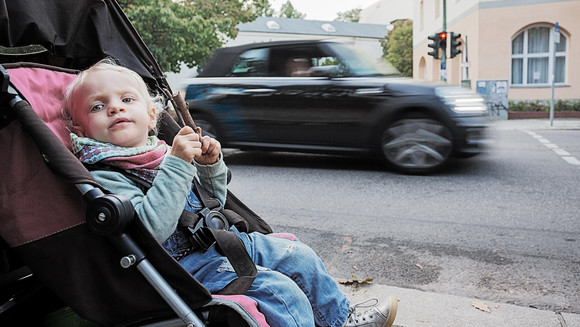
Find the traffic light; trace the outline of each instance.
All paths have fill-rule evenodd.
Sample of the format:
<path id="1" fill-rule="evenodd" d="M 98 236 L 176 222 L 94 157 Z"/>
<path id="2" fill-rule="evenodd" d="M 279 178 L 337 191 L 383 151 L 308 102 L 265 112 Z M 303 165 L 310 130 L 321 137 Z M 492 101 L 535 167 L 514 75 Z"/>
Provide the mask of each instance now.
<path id="1" fill-rule="evenodd" d="M 450 58 L 453 58 L 463 51 L 459 49 L 456 48 L 461 45 L 461 41 L 457 39 L 461 38 L 461 34 L 457 33 L 451 32 L 450 38 Z"/>
<path id="2" fill-rule="evenodd" d="M 439 43 L 439 47 L 442 51 L 443 54 L 446 54 L 447 38 L 447 32 L 443 31 L 445 32 L 442 32 L 438 33 Z"/>
<path id="3" fill-rule="evenodd" d="M 439 49 L 440 45 L 439 34 L 438 33 L 428 36 L 428 39 L 433 41 L 433 42 L 428 44 L 428 47 L 433 48 L 433 50 L 429 52 L 428 51 L 428 55 L 433 56 L 434 59 L 439 59 Z"/>

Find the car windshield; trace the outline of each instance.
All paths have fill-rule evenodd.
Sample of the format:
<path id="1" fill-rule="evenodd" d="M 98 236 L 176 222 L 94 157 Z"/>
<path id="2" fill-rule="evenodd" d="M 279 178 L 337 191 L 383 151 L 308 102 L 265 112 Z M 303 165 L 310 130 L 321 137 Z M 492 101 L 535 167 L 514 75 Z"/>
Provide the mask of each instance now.
<path id="1" fill-rule="evenodd" d="M 380 76 L 384 75 L 381 71 L 368 60 L 360 54 L 359 54 L 346 45 L 338 43 L 327 43 L 328 47 L 336 54 L 338 61 L 338 69 L 336 77 L 363 76 Z"/>

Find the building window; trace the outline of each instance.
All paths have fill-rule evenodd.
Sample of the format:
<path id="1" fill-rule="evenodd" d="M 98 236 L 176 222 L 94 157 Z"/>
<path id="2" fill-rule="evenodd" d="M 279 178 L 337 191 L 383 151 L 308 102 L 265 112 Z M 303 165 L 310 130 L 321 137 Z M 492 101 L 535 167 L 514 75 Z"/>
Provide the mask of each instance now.
<path id="1" fill-rule="evenodd" d="M 555 73 L 555 83 L 562 83 L 566 83 L 567 50 L 567 43 L 568 39 L 561 31 L 559 43 L 554 43 L 555 34 L 553 27 L 541 26 L 533 26 L 519 33 L 512 39 L 511 70 L 511 84 L 523 86 L 545 86 L 550 85 L 552 73 Z M 554 65 L 554 51 L 555 53 L 555 68 Z"/>
<path id="2" fill-rule="evenodd" d="M 440 0 L 435 0 L 435 9 L 434 7 L 435 13 L 435 18 L 438 18 L 440 15 L 441 5 Z"/>

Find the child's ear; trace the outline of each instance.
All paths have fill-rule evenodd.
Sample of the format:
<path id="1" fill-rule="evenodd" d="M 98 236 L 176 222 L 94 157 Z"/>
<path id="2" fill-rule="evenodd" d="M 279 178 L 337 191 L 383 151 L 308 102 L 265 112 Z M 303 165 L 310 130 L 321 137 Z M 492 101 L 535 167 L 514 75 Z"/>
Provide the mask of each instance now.
<path id="1" fill-rule="evenodd" d="M 151 108 L 149 111 L 149 116 L 150 120 L 148 126 L 149 130 L 151 130 L 155 128 L 157 124 L 157 119 L 156 110 L 155 108 Z"/>
<path id="2" fill-rule="evenodd" d="M 84 129 L 79 125 L 73 124 L 72 129 L 73 127 L 73 132 L 78 136 L 85 137 Z"/>

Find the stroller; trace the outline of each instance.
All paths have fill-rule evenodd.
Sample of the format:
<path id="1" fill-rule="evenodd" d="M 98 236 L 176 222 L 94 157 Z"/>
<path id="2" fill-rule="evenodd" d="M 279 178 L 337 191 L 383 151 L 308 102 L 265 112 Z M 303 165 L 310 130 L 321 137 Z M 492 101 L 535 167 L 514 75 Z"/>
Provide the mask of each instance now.
<path id="1" fill-rule="evenodd" d="M 127 199 L 102 189 L 68 148 L 68 133 L 60 116 L 60 98 L 64 89 L 77 73 L 105 57 L 112 57 L 142 76 L 151 90 L 165 97 L 168 107 L 176 109 L 173 115 L 165 114 L 161 119 L 158 136 L 170 145 L 174 134 L 186 123 L 193 123 L 178 98 L 173 98 L 171 90 L 154 58 L 114 0 L 1 0 L 0 5 L 0 45 L 3 49 L 33 45 L 27 53 L 0 53 L 0 150 L 4 157 L 0 164 L 0 325 L 155 326 L 268 326 L 252 300 L 242 295 L 212 295 L 173 259 L 164 250 L 143 227 Z M 245 218 L 252 231 L 271 233 L 271 227 L 228 191 L 227 207 Z"/>

